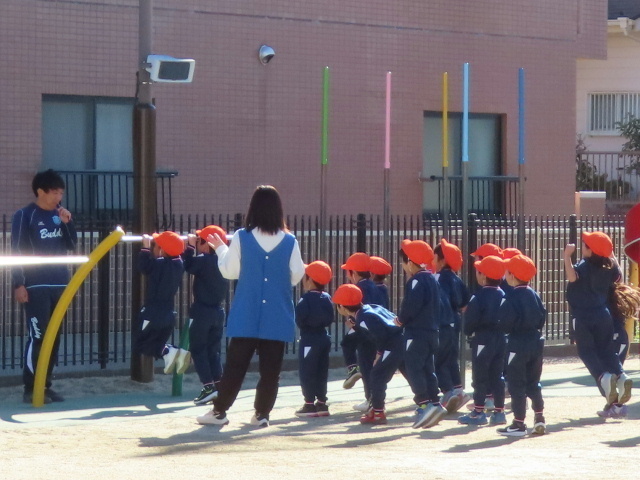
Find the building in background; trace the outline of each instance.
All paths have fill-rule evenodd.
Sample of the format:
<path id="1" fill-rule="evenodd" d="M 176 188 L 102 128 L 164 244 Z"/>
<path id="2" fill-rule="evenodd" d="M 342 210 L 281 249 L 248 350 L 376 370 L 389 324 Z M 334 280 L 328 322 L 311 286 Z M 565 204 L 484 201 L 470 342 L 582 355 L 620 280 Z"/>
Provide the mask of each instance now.
<path id="1" fill-rule="evenodd" d="M 640 153 L 620 153 L 627 140 L 621 136 L 616 124 L 627 120 L 630 115 L 640 119 L 640 9 L 640 2 L 633 0 L 608 0 L 606 59 L 579 59 L 577 64 L 576 111 L 576 132 L 578 147 L 578 189 L 606 192 L 607 210 L 612 213 L 624 213 L 637 202 L 640 194 L 640 182 L 639 169 Z"/>
<path id="2" fill-rule="evenodd" d="M 242 213 L 256 184 L 274 184 L 282 193 L 287 213 L 316 215 L 320 208 L 320 140 L 323 67 L 330 66 L 329 165 L 327 171 L 327 213 L 382 213 L 385 133 L 385 76 L 392 71 L 390 206 L 391 214 L 416 214 L 437 209 L 436 182 L 422 182 L 418 179 L 441 175 L 442 73 L 449 72 L 451 123 L 451 175 L 460 172 L 460 121 L 463 62 L 470 62 L 470 176 L 518 175 L 518 68 L 526 71 L 526 213 L 560 214 L 573 212 L 576 105 L 576 59 L 605 59 L 607 37 L 605 0 L 462 0 L 457 2 L 410 0 L 355 0 L 302 2 L 291 0 L 154 1 L 154 52 L 197 60 L 193 84 L 154 86 L 157 113 L 157 168 L 179 172 L 172 184 L 173 213 Z M 131 110 L 135 95 L 138 48 L 138 2 L 134 0 L 5 0 L 0 3 L 0 92 L 0 163 L 4 210 L 8 214 L 27 201 L 33 172 L 48 167 L 69 171 L 131 171 Z M 266 66 L 258 60 L 258 48 L 265 43 L 275 49 L 275 56 Z M 95 187 L 89 191 L 98 207 L 112 194 Z M 508 209 L 498 196 L 489 209 L 498 212 Z"/>

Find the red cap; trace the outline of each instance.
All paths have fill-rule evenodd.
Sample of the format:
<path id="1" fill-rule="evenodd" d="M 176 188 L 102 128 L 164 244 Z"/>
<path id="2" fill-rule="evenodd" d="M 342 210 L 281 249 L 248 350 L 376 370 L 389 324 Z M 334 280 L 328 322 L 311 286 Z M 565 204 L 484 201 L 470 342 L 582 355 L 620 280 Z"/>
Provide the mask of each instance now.
<path id="1" fill-rule="evenodd" d="M 604 257 L 610 257 L 613 251 L 613 245 L 609 236 L 603 232 L 598 231 L 594 232 L 582 232 L 582 239 L 590 250 L 597 255 Z"/>
<path id="2" fill-rule="evenodd" d="M 463 259 L 461 250 L 455 245 L 446 241 L 445 239 L 441 239 L 440 243 L 444 258 L 449 267 L 455 272 L 459 271 L 463 263 Z"/>
<path id="3" fill-rule="evenodd" d="M 515 248 L 506 248 L 502 250 L 502 258 L 505 260 L 512 258 L 517 255 L 523 255 L 521 251 L 519 249 Z"/>
<path id="4" fill-rule="evenodd" d="M 505 260 L 506 269 L 514 275 L 519 281 L 528 282 L 534 277 L 537 272 L 534 262 L 527 256 L 520 254 Z"/>
<path id="5" fill-rule="evenodd" d="M 370 256 L 370 272 L 375 275 L 389 275 L 392 271 L 392 266 L 384 259 L 380 257 L 374 256 Z"/>
<path id="6" fill-rule="evenodd" d="M 352 284 L 343 284 L 337 288 L 333 295 L 332 300 L 335 304 L 339 305 L 348 306 L 352 306 L 359 305 L 362 301 L 363 295 L 361 290 L 356 285 Z"/>
<path id="7" fill-rule="evenodd" d="M 152 235 L 154 239 L 157 244 L 167 255 L 172 256 L 177 256 L 183 253 L 184 249 L 184 242 L 180 236 L 176 233 L 171 231 L 165 231 L 161 233 L 155 233 Z"/>
<path id="8" fill-rule="evenodd" d="M 483 257 L 492 256 L 502 257 L 502 252 L 501 248 L 494 244 L 490 243 L 485 243 L 479 247 L 476 251 L 471 254 L 473 256 Z"/>
<path id="9" fill-rule="evenodd" d="M 426 242 L 419 240 L 412 241 L 407 239 L 402 241 L 401 246 L 402 250 L 410 260 L 424 268 L 430 266 L 433 260 L 434 256 L 433 250 Z"/>
<path id="10" fill-rule="evenodd" d="M 332 271 L 329 265 L 322 261 L 315 261 L 305 266 L 305 272 L 312 280 L 321 285 L 327 285 L 331 281 L 332 275 Z"/>
<path id="11" fill-rule="evenodd" d="M 347 259 L 346 263 L 340 267 L 345 270 L 349 270 L 359 272 L 370 272 L 370 258 L 368 254 L 362 252 L 358 252 L 353 254 Z"/>
<path id="12" fill-rule="evenodd" d="M 505 263 L 500 257 L 491 255 L 483 258 L 482 260 L 474 262 L 474 265 L 477 270 L 488 278 L 496 280 L 502 279 L 505 273 L 506 269 Z"/>
<path id="13" fill-rule="evenodd" d="M 226 231 L 222 228 L 216 225 L 210 225 L 205 227 L 201 230 L 196 230 L 196 234 L 202 239 L 206 241 L 209 235 L 217 234 L 224 243 L 228 245 L 227 235 Z"/>

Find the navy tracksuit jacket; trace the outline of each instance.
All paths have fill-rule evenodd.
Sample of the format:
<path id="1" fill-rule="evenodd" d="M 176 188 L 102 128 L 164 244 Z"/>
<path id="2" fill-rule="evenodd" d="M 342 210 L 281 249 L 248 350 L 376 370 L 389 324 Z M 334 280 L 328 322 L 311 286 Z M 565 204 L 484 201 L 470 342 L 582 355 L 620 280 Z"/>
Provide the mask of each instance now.
<path id="1" fill-rule="evenodd" d="M 325 292 L 316 290 L 310 290 L 302 295 L 295 309 L 295 320 L 300 332 L 299 349 L 298 353 L 299 363 L 299 374 L 302 392 L 306 403 L 313 403 L 316 399 L 321 402 L 327 402 L 327 388 L 330 350 L 331 346 L 331 339 L 327 331 L 334 321 L 334 308 L 329 294 Z"/>
<path id="2" fill-rule="evenodd" d="M 479 289 L 470 300 L 464 315 L 464 332 L 467 336 L 471 336 L 472 360 L 472 373 L 474 393 L 473 397 L 475 406 L 483 406 L 487 395 L 493 393 L 496 408 L 503 408 L 505 395 L 503 373 L 506 342 L 504 333 L 498 327 L 498 312 L 505 293 L 497 286 L 486 286 Z"/>
<path id="3" fill-rule="evenodd" d="M 422 270 L 410 278 L 405 286 L 405 293 L 401 305 L 399 319 L 404 329 L 404 367 L 407 379 L 414 394 L 414 400 L 416 404 L 438 401 L 438 380 L 435 372 L 434 357 L 438 349 L 439 339 L 438 327 L 440 322 L 441 306 L 440 290 L 435 276 L 426 270 Z"/>
<path id="4" fill-rule="evenodd" d="M 189 314 L 191 321 L 189 328 L 190 350 L 195 369 L 202 384 L 207 384 L 220 381 L 222 374 L 222 367 L 220 355 L 225 317 L 225 312 L 223 306 L 229 287 L 228 281 L 221 274 L 218 267 L 218 258 L 215 252 L 196 255 L 194 246 L 188 246 L 182 256 L 186 273 L 194 276 L 193 283 L 193 296 L 194 300 L 190 308 Z"/>
<path id="5" fill-rule="evenodd" d="M 394 324 L 396 315 L 383 307 L 376 305 L 365 305 L 354 315 L 355 330 L 364 337 L 371 341 L 379 357 L 377 362 L 372 367 L 370 374 L 370 398 L 371 406 L 377 410 L 384 409 L 387 385 L 402 362 L 403 356 L 403 347 L 402 328 Z"/>
<path id="6" fill-rule="evenodd" d="M 147 283 L 144 302 L 143 306 L 138 316 L 138 326 L 133 348 L 133 353 L 161 358 L 165 346 L 173 331 L 175 324 L 174 298 L 182 279 L 184 268 L 181 256 L 153 258 L 149 249 L 140 249 L 138 260 L 138 269 L 142 274 L 147 276 Z"/>
<path id="7" fill-rule="evenodd" d="M 538 294 L 527 285 L 520 285 L 512 289 L 506 296 L 499 310 L 499 327 L 501 331 L 507 334 L 507 368 L 508 386 L 512 399 L 512 408 L 515 420 L 524 421 L 526 410 L 526 397 L 532 398 L 532 407 L 535 412 L 542 412 L 544 405 L 541 392 L 540 378 L 542 370 L 544 339 L 542 335 L 542 329 L 546 321 L 547 313 Z"/>

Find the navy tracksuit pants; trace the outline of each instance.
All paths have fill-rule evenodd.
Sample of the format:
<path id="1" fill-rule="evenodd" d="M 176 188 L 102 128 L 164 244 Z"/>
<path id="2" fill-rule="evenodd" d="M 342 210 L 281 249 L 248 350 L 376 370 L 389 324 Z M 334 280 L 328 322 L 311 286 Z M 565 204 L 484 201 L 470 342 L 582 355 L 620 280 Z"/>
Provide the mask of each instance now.
<path id="1" fill-rule="evenodd" d="M 25 358 L 23 368 L 23 381 L 26 392 L 32 392 L 34 385 L 34 376 L 45 333 L 49 324 L 51 315 L 56 306 L 65 287 L 52 287 L 39 286 L 28 288 L 29 301 L 24 306 L 29 335 L 25 348 Z M 54 365 L 57 360 L 59 345 L 60 329 L 53 346 L 47 372 L 46 383 L 48 389 L 51 385 L 51 377 Z"/>
<path id="2" fill-rule="evenodd" d="M 306 403 L 313 403 L 316 399 L 321 402 L 327 402 L 327 389 L 329 362 L 329 357 L 331 346 L 331 337 L 324 332 L 301 332 L 298 355 L 299 361 L 299 375 L 302 392 Z"/>
<path id="3" fill-rule="evenodd" d="M 388 346 L 389 350 L 382 351 L 380 357 L 372 367 L 370 374 L 370 379 L 371 405 L 373 409 L 380 410 L 384 409 L 385 403 L 387 385 L 399 367 L 403 360 L 403 336 L 398 334 L 392 343 Z"/>
<path id="4" fill-rule="evenodd" d="M 504 408 L 505 394 L 505 390 L 503 372 L 504 371 L 506 342 L 504 334 L 496 332 L 477 332 L 471 341 L 472 357 L 472 385 L 474 389 L 473 399 L 476 406 L 483 406 L 487 395 L 493 393 L 495 406 L 497 408 Z"/>
<path id="5" fill-rule="evenodd" d="M 405 330 L 404 335 L 404 373 L 414 394 L 414 401 L 417 405 L 427 402 L 437 402 L 439 398 L 438 381 L 435 371 L 434 357 L 438 349 L 439 339 L 439 335 L 438 331 L 429 331 L 416 334 Z"/>
<path id="6" fill-rule="evenodd" d="M 443 393 L 451 390 L 456 386 L 461 384 L 459 360 L 459 334 L 457 330 L 449 325 L 441 325 L 439 331 L 439 345 L 435 357 L 435 371 L 437 376 L 439 388 Z"/>
<path id="7" fill-rule="evenodd" d="M 526 337 L 516 337 L 511 334 L 508 340 L 506 359 L 507 363 L 508 388 L 511 395 L 512 409 L 515 420 L 524 421 L 526 414 L 526 401 L 527 397 L 531 399 L 534 412 L 542 412 L 544 408 L 544 402 L 542 397 L 540 381 L 542 371 L 543 359 L 544 338 L 539 334 L 531 334 Z"/>
<path id="8" fill-rule="evenodd" d="M 625 328 L 624 322 L 614 322 L 614 334 L 613 338 L 615 350 L 618 354 L 619 360 L 622 366 L 625 361 L 629 351 L 629 339 L 628 334 Z"/>
<path id="9" fill-rule="evenodd" d="M 190 308 L 189 347 L 196 372 L 202 384 L 207 384 L 220 381 L 222 375 L 221 352 L 221 346 L 225 317 L 224 309 L 220 306 L 211 306 L 195 301 Z"/>
<path id="10" fill-rule="evenodd" d="M 345 364 L 349 366 L 357 364 L 362 375 L 363 386 L 366 400 L 371 398 L 370 376 L 376 353 L 375 345 L 368 336 L 354 330 L 350 333 L 345 333 L 341 343 Z"/>
<path id="11" fill-rule="evenodd" d="M 572 322 L 575 340 L 579 356 L 597 383 L 603 373 L 608 372 L 618 375 L 623 372 L 613 339 L 614 330 L 613 321 L 607 308 L 597 309 L 599 310 L 574 311 Z"/>

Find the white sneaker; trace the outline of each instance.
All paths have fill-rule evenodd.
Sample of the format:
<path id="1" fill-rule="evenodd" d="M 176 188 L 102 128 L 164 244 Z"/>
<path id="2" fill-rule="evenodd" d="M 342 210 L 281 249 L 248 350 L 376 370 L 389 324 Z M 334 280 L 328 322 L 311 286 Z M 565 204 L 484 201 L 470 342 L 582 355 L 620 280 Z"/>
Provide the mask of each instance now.
<path id="1" fill-rule="evenodd" d="M 618 381 L 617 375 L 606 372 L 601 376 L 600 381 L 600 385 L 604 392 L 605 399 L 606 399 L 608 404 L 613 404 L 616 400 L 618 396 L 617 387 L 617 379 Z"/>
<path id="2" fill-rule="evenodd" d="M 366 400 L 359 404 L 353 405 L 353 409 L 360 412 L 367 412 L 370 408 L 370 401 Z"/>
<path id="3" fill-rule="evenodd" d="M 187 350 L 180 348 L 175 362 L 176 364 L 176 374 L 184 374 L 190 365 L 191 357 L 191 353 Z"/>
<path id="4" fill-rule="evenodd" d="M 258 427 L 261 428 L 269 427 L 269 417 L 267 416 L 260 415 L 259 417 L 257 413 L 255 414 L 254 414 L 250 421 L 250 424 Z"/>
<path id="5" fill-rule="evenodd" d="M 218 413 L 211 410 L 204 415 L 200 416 L 196 418 L 197 422 L 202 425 L 226 425 L 230 422 L 227 418 L 226 413 Z"/>
<path id="6" fill-rule="evenodd" d="M 165 364 L 164 369 L 164 373 L 167 374 L 171 373 L 174 368 L 179 351 L 180 350 L 172 346 L 168 346 L 168 351 L 163 357 Z"/>
<path id="7" fill-rule="evenodd" d="M 617 389 L 619 397 L 618 403 L 623 404 L 628 402 L 631 398 L 631 392 L 633 383 L 632 379 L 623 372 L 617 379 Z"/>

